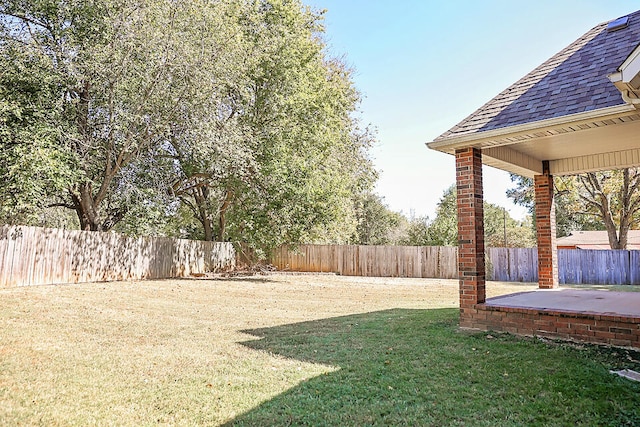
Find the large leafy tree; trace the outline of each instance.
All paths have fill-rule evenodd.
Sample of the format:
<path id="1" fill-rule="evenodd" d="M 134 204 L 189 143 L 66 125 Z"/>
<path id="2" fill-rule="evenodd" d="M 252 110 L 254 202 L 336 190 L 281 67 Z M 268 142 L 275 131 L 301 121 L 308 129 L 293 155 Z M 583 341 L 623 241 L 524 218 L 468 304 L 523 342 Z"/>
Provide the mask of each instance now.
<path id="1" fill-rule="evenodd" d="M 147 0 L 130 2 L 113 0 L 56 2 L 45 0 L 27 2 L 3 1 L 0 10 L 2 16 L 3 56 L 11 70 L 3 80 L 3 91 L 14 93 L 22 91 L 12 83 L 23 73 L 36 84 L 34 91 L 48 95 L 43 101 L 50 112 L 35 123 L 46 133 L 47 141 L 56 153 L 46 158 L 64 158 L 66 168 L 74 173 L 61 174 L 66 179 L 65 190 L 57 204 L 73 209 L 77 214 L 81 229 L 108 231 L 126 215 L 141 188 L 140 180 L 131 178 L 149 163 L 143 162 L 165 150 L 172 128 L 184 118 L 184 112 L 210 105 L 199 102 L 211 95 L 211 87 L 217 76 L 211 71 L 227 63 L 228 44 L 232 41 L 226 28 L 225 11 L 234 9 L 229 2 Z M 9 139 L 16 140 L 17 131 L 9 129 Z M 52 164 L 52 168 L 64 172 L 65 168 Z M 145 185 L 155 185 L 156 180 L 151 178 Z M 46 145 L 44 138 L 39 145 Z"/>
<path id="2" fill-rule="evenodd" d="M 198 224 L 199 232 L 190 236 L 210 240 L 224 240 L 226 236 L 226 213 L 234 199 L 238 184 L 250 180 L 258 170 L 255 155 L 256 142 L 252 136 L 252 132 L 243 121 L 251 98 L 250 89 L 252 83 L 249 74 L 260 48 L 246 38 L 246 25 L 254 19 L 257 12 L 251 2 L 237 2 L 230 1 L 222 15 L 223 19 L 215 28 L 214 35 L 218 43 L 215 54 L 224 59 L 200 68 L 200 78 L 194 83 L 200 95 L 180 111 L 180 120 L 171 124 L 167 142 L 167 156 L 173 160 L 174 174 L 168 189 L 190 213 Z"/>
<path id="3" fill-rule="evenodd" d="M 172 129 L 171 147 L 178 169 L 178 178 L 171 189 L 189 209 L 201 227 L 200 237 L 209 240 L 241 240 L 267 250 L 282 243 L 314 242 L 346 242 L 356 227 L 354 198 L 372 185 L 375 175 L 367 155 L 373 136 L 367 129 L 361 129 L 354 115 L 359 99 L 348 70 L 342 62 L 327 56 L 322 39 L 321 17 L 297 1 L 272 0 L 241 3 L 247 6 L 237 18 L 238 32 L 234 33 L 234 46 L 239 48 L 234 69 L 224 75 L 224 83 L 207 102 L 211 106 L 200 116 L 190 116 L 185 122 L 196 121 L 198 132 L 193 132 L 193 126 Z"/>
<path id="4" fill-rule="evenodd" d="M 25 68 L 30 81 L 54 81 L 48 86 L 40 84 L 36 91 L 49 95 L 43 108 L 51 112 L 37 123 L 40 129 L 53 129 L 48 135 L 57 157 L 64 157 L 66 168 L 75 174 L 65 174 L 64 192 L 57 192 L 58 200 L 55 204 L 73 209 L 77 214 L 81 229 L 109 230 L 133 209 L 155 197 L 157 206 L 165 203 L 166 191 L 148 191 L 169 180 L 166 169 L 185 165 L 184 170 L 191 171 L 194 163 L 207 156 L 221 139 L 219 133 L 211 131 L 234 114 L 221 99 L 228 100 L 237 95 L 232 89 L 243 88 L 242 82 L 237 81 L 247 54 L 237 39 L 239 19 L 246 16 L 252 5 L 242 1 L 181 1 L 143 0 L 132 2 L 114 0 L 56 2 L 41 0 L 32 2 L 7 1 L 2 4 L 4 53 L 7 64 L 13 64 L 15 72 L 6 74 L 5 91 L 19 94 L 24 90 L 13 84 L 16 77 Z M 162 161 L 169 153 L 178 159 L 177 163 Z M 232 132 L 227 132 L 222 135 L 226 143 Z M 64 170 L 53 163 L 51 169 Z M 199 156 L 191 156 L 189 152 L 197 152 Z M 8 130 L 14 140 L 16 133 Z"/>
<path id="5" fill-rule="evenodd" d="M 0 93 L 6 95 L 0 104 L 1 142 L 6 149 L 0 157 L 0 172 L 17 190 L 2 193 L 2 210 L 14 217 L 54 205 L 73 209 L 83 230 L 108 230 L 114 227 L 135 234 L 154 232 L 215 240 L 243 240 L 265 249 L 284 243 L 307 241 L 345 242 L 352 236 L 357 223 L 353 198 L 370 188 L 375 177 L 367 152 L 374 137 L 368 129 L 362 129 L 354 115 L 359 99 L 345 64 L 327 56 L 322 38 L 321 16 L 294 0 L 176 0 L 19 1 L 11 0 L 0 3 L 2 22 Z M 29 163 L 27 168 L 15 168 L 19 159 Z"/>
<path id="6" fill-rule="evenodd" d="M 258 2 L 256 21 L 248 27 L 246 37 L 257 47 L 249 74 L 250 82 L 247 102 L 240 120 L 252 137 L 250 147 L 256 167 L 247 167 L 247 173 L 230 181 L 228 186 L 221 191 L 227 203 L 226 219 L 228 236 L 236 240 L 243 240 L 265 248 L 292 242 L 346 242 L 355 230 L 354 197 L 370 187 L 375 176 L 367 153 L 372 141 L 372 134 L 366 129 L 361 129 L 353 114 L 360 100 L 350 77 L 351 71 L 340 61 L 327 57 L 321 37 L 320 16 L 305 8 L 297 1 Z"/>
<path id="7" fill-rule="evenodd" d="M 63 111 L 60 107 L 62 100 L 61 86 L 65 85 L 64 76 L 57 72 L 50 59 L 38 47 L 42 42 L 37 29 L 48 24 L 37 21 L 32 17 L 14 11 L 14 16 L 3 14 L 0 29 L 0 183 L 0 218 L 6 223 L 28 223 L 38 221 L 41 210 L 56 192 L 62 190 L 76 177 L 73 166 L 75 159 L 72 152 L 59 146 L 59 141 L 69 130 L 69 126 L 64 126 Z M 9 2 L 1 2 L 3 12 L 15 7 Z"/>
<path id="8" fill-rule="evenodd" d="M 597 230 L 601 228 L 596 218 L 591 216 L 587 216 L 580 213 L 580 206 L 579 197 L 576 191 L 575 186 L 576 182 L 574 177 L 555 177 L 554 184 L 556 215 L 556 229 L 559 237 L 568 235 L 575 230 Z M 507 190 L 507 196 L 517 204 L 528 208 L 530 215 L 533 220 L 531 224 L 533 232 L 535 232 L 535 198 L 533 180 L 519 175 L 511 174 L 511 179 L 516 186 Z"/>
<path id="9" fill-rule="evenodd" d="M 627 168 L 620 170 L 586 174 L 577 176 L 582 191 L 579 192 L 579 196 L 585 207 L 584 214 L 601 219 L 608 236 L 611 249 L 625 249 L 627 245 L 628 230 L 640 224 L 640 170 L 635 168 Z"/>

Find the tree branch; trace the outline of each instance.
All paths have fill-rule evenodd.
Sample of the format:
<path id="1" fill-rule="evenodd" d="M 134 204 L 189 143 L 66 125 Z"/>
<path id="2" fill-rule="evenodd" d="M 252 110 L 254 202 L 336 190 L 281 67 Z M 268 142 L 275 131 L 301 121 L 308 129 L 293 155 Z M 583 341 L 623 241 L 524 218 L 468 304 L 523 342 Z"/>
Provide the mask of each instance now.
<path id="1" fill-rule="evenodd" d="M 69 209 L 75 209 L 75 206 L 67 203 L 59 202 L 61 203 L 52 203 L 45 206 L 47 208 L 59 207 L 63 207 Z"/>
<path id="2" fill-rule="evenodd" d="M 34 18 L 31 18 L 21 14 L 8 12 L 3 12 L 5 13 L 0 14 L 6 16 L 13 18 L 18 19 L 22 21 L 26 24 L 32 24 L 47 30 L 53 39 L 56 40 L 54 32 L 50 25 L 39 21 Z"/>

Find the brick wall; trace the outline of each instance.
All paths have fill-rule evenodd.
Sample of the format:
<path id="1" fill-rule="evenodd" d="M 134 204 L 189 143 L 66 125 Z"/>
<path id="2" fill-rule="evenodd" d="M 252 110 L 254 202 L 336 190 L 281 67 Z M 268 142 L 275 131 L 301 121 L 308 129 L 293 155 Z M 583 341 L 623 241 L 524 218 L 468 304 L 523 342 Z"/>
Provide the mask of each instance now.
<path id="1" fill-rule="evenodd" d="M 556 240 L 556 232 L 555 209 L 553 198 L 553 176 L 548 174 L 534 176 L 535 196 L 536 222 L 537 230 L 539 287 L 545 289 L 557 287 L 558 283 L 558 270 Z"/>
<path id="2" fill-rule="evenodd" d="M 640 318 L 586 313 L 569 312 L 554 310 L 516 308 L 489 306 L 479 304 L 475 309 L 467 312 L 464 321 L 461 321 L 461 327 L 475 329 L 491 331 L 499 331 L 528 336 L 538 336 L 567 339 L 586 342 L 640 348 Z"/>
<path id="3" fill-rule="evenodd" d="M 482 157 L 480 149 L 466 148 L 456 151 L 456 176 L 458 223 L 458 239 L 459 247 L 458 258 L 461 318 L 464 318 L 466 310 L 473 310 L 474 305 L 485 301 L 484 227 L 483 218 Z"/>

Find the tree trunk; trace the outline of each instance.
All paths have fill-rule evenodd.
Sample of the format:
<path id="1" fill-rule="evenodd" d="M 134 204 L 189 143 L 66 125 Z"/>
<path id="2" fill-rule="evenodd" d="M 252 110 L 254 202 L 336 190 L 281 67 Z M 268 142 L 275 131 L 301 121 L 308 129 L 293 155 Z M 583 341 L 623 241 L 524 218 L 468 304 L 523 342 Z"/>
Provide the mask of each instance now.
<path id="1" fill-rule="evenodd" d="M 637 175 L 635 174 L 632 182 L 631 172 L 629 168 L 625 168 L 623 171 L 623 184 L 620 190 L 620 206 L 619 233 L 618 237 L 620 249 L 626 249 L 627 245 L 628 231 L 633 220 L 634 210 L 634 192 L 637 191 Z"/>
<path id="2" fill-rule="evenodd" d="M 619 246 L 620 247 L 616 249 L 626 249 L 628 241 L 628 226 L 624 229 L 621 225 L 621 229 L 619 230 L 619 234 L 618 238 Z"/>
<path id="3" fill-rule="evenodd" d="M 78 217 L 80 224 L 80 229 L 87 231 L 110 231 L 125 215 L 128 209 L 113 209 L 106 213 L 101 213 L 100 202 L 93 194 L 91 182 L 86 182 L 77 186 L 69 191 L 73 203 L 72 207 L 75 211 Z"/>
<path id="4" fill-rule="evenodd" d="M 612 210 L 611 195 L 606 192 L 595 173 L 587 173 L 584 177 L 580 176 L 581 181 L 589 193 L 591 198 L 583 198 L 587 203 L 599 211 L 606 229 L 611 249 L 626 249 L 626 231 L 623 231 L 625 225 L 620 222 L 620 236 L 618 233 L 618 228 Z M 624 239 L 620 238 L 624 235 Z"/>
<path id="5" fill-rule="evenodd" d="M 607 233 L 609 242 L 611 249 L 625 249 L 625 248 L 622 244 L 618 236 L 618 233 L 614 225 L 614 229 L 607 226 Z"/>
<path id="6" fill-rule="evenodd" d="M 208 187 L 202 186 L 194 188 L 191 192 L 197 208 L 197 218 L 203 227 L 204 237 L 204 241 L 214 241 L 214 236 L 213 223 L 208 213 L 207 204 L 209 197 Z"/>
<path id="7" fill-rule="evenodd" d="M 227 190 L 224 201 L 220 209 L 219 216 L 219 224 L 218 241 L 225 241 L 226 221 L 226 213 L 230 206 L 232 201 L 233 195 L 231 191 Z"/>
<path id="8" fill-rule="evenodd" d="M 611 249 L 624 249 L 624 247 L 621 247 L 617 228 L 612 214 L 610 205 L 611 205 L 609 198 L 604 193 L 600 194 L 601 202 L 602 207 L 601 212 L 604 224 L 607 232 L 610 245 Z"/>
<path id="9" fill-rule="evenodd" d="M 98 215 L 98 210 L 92 195 L 92 186 L 90 182 L 86 182 L 79 185 L 74 189 L 70 190 L 70 194 L 73 204 L 74 209 L 78 217 L 80 224 L 80 229 L 87 231 L 104 231 Z"/>
<path id="10" fill-rule="evenodd" d="M 108 231 L 123 218 L 127 211 L 127 207 L 114 209 L 107 212 L 101 212 L 101 206 L 107 194 L 109 187 L 120 167 L 116 161 L 116 168 L 111 163 L 111 157 L 108 153 L 102 180 L 99 190 L 94 194 L 92 183 L 88 181 L 78 184 L 69 190 L 73 208 L 77 214 L 80 224 L 80 229 L 88 231 Z M 91 98 L 90 92 L 91 84 L 87 80 L 75 91 L 78 95 L 77 122 L 78 131 L 82 136 L 83 141 L 76 150 L 82 152 L 92 145 L 92 135 L 89 123 L 89 105 Z"/>
<path id="11" fill-rule="evenodd" d="M 224 237 L 226 224 L 225 214 L 224 211 L 221 211 L 219 217 L 218 223 L 219 229 L 218 237 L 217 241 L 221 241 L 220 242 L 224 241 Z"/>
<path id="12" fill-rule="evenodd" d="M 201 224 L 203 225 L 204 235 L 204 240 L 207 241 L 213 241 L 214 239 L 212 222 L 206 213 L 207 212 L 201 210 L 200 219 Z"/>

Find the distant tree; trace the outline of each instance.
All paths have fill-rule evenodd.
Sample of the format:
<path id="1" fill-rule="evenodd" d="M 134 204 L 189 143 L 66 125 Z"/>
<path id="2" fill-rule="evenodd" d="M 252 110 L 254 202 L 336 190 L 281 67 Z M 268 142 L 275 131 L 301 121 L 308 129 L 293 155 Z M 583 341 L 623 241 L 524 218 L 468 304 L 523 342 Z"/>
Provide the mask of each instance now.
<path id="1" fill-rule="evenodd" d="M 431 221 L 428 216 L 417 216 L 409 219 L 404 235 L 400 242 L 401 245 L 416 246 L 425 246 L 438 245 L 434 241 L 430 227 Z"/>
<path id="2" fill-rule="evenodd" d="M 626 249 L 628 230 L 640 225 L 640 170 L 636 168 L 627 168 L 620 170 L 589 173 L 568 177 L 560 177 L 555 179 L 557 227 L 559 236 L 566 235 L 575 230 L 606 230 L 611 248 L 616 249 Z M 528 207 L 532 212 L 534 208 L 533 180 L 512 175 L 512 181 L 516 183 L 516 187 L 508 191 L 508 195 L 517 203 Z"/>
<path id="3" fill-rule="evenodd" d="M 410 219 L 405 238 L 403 244 L 407 245 L 426 246 L 454 246 L 458 244 L 457 239 L 457 215 L 456 192 L 455 185 L 451 185 L 443 194 L 436 208 L 436 217 L 432 220 L 426 216 L 422 216 Z"/>
<path id="4" fill-rule="evenodd" d="M 535 246 L 536 239 L 531 225 L 530 220 L 520 221 L 513 219 L 505 208 L 497 205 L 485 202 L 484 209 L 485 247 L 531 247 Z"/>
<path id="5" fill-rule="evenodd" d="M 356 215 L 357 223 L 356 232 L 350 241 L 355 244 L 368 245 L 385 245 L 398 243 L 406 226 L 407 220 L 402 214 L 391 211 L 385 203 L 383 198 L 373 193 L 366 193 L 356 198 Z"/>
<path id="6" fill-rule="evenodd" d="M 510 173 L 511 182 L 515 184 L 515 187 L 508 189 L 506 192 L 507 197 L 511 198 L 516 205 L 519 205 L 527 208 L 532 216 L 535 212 L 535 195 L 533 183 L 533 179 L 516 174 Z"/>
<path id="7" fill-rule="evenodd" d="M 409 224 L 406 243 L 410 244 L 440 246 L 458 245 L 457 222 L 457 199 L 456 188 L 453 184 L 444 193 L 437 207 L 435 220 L 431 221 L 426 217 L 418 218 Z M 486 247 L 530 247 L 534 245 L 535 239 L 530 227 L 527 223 L 514 220 L 504 208 L 490 203 L 484 202 L 485 243 Z"/>

